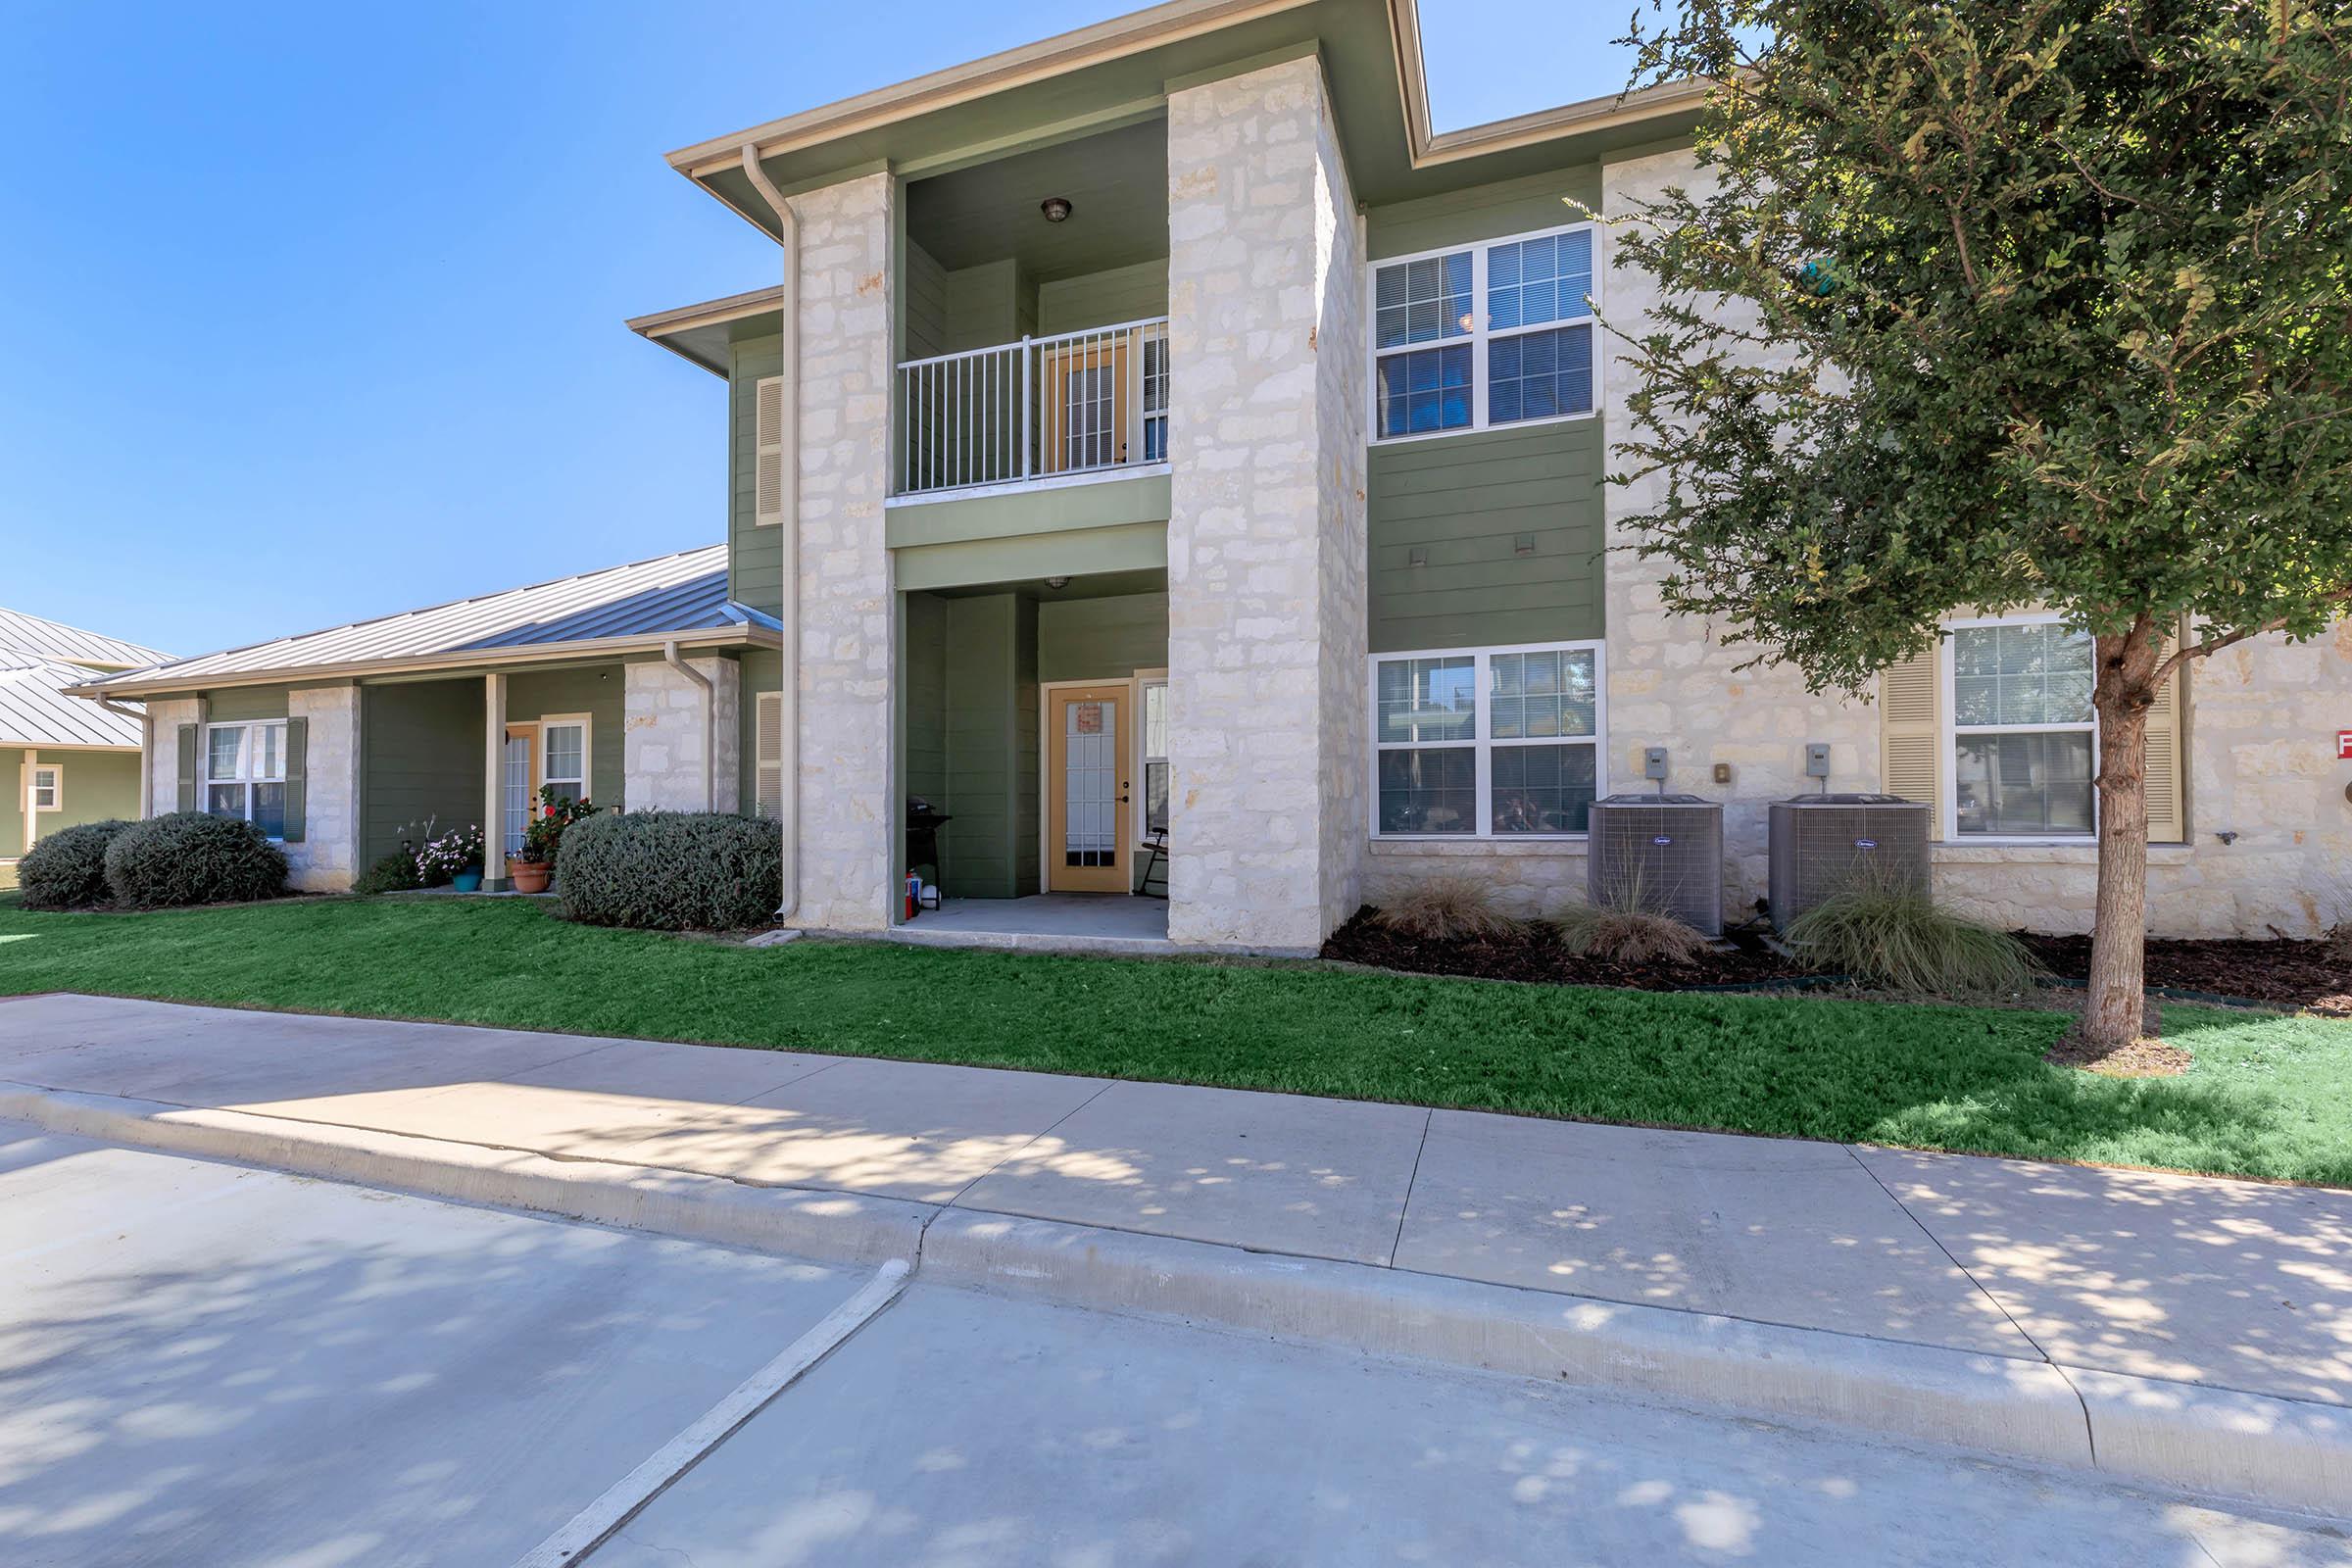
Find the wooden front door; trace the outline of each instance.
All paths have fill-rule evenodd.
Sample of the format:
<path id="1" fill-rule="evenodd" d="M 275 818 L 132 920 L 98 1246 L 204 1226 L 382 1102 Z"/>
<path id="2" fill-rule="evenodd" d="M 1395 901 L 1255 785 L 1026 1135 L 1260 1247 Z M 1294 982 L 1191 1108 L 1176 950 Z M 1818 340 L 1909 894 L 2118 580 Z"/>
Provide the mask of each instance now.
<path id="1" fill-rule="evenodd" d="M 1046 473 L 1077 472 L 1128 463 L 1131 367 L 1130 337 L 1122 336 L 1093 337 L 1046 351 L 1041 358 L 1047 392 L 1041 411 L 1044 426 L 1040 445 L 1041 470 Z"/>
<path id="2" fill-rule="evenodd" d="M 1047 716 L 1048 760 L 1047 889 L 1052 892 L 1132 893 L 1130 866 L 1132 781 L 1128 775 L 1131 687 L 1125 682 L 1098 686 L 1057 688 L 1050 692 Z"/>

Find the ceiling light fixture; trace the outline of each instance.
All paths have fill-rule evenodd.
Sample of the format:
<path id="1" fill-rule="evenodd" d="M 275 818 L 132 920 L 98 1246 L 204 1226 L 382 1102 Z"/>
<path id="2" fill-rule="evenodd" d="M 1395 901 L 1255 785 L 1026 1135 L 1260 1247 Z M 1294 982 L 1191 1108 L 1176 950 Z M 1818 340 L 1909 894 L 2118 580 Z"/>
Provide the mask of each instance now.
<path id="1" fill-rule="evenodd" d="M 1073 209 L 1072 203 L 1066 198 L 1056 196 L 1046 199 L 1041 205 L 1041 211 L 1049 222 L 1057 223 L 1064 221 L 1071 216 Z"/>
<path id="2" fill-rule="evenodd" d="M 1067 575 L 1050 577 L 1046 579 L 1046 584 L 1049 589 L 1057 591 L 1067 587 L 1070 579 Z"/>

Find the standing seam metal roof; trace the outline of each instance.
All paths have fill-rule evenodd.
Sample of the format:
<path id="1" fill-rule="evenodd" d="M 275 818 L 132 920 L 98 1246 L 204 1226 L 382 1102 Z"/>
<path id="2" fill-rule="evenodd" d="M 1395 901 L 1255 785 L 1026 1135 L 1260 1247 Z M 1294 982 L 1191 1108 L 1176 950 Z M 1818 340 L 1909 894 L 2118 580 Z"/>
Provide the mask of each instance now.
<path id="1" fill-rule="evenodd" d="M 0 608 L 0 663 L 22 663 L 34 661 L 102 665 L 143 666 L 164 662 L 169 656 L 160 651 L 23 612 Z"/>
<path id="2" fill-rule="evenodd" d="M 215 675 L 244 677 L 278 670 L 420 658 L 436 655 L 543 646 L 573 641 L 687 632 L 749 624 L 755 617 L 727 598 L 726 548 L 723 544 L 166 663 L 99 683 L 130 686 Z"/>
<path id="3" fill-rule="evenodd" d="M 91 676 L 86 668 L 55 660 L 0 669 L 0 745 L 42 747 L 121 747 L 137 749 L 143 741 L 139 721 L 101 707 L 95 702 L 66 695 L 61 688 L 84 682 Z"/>

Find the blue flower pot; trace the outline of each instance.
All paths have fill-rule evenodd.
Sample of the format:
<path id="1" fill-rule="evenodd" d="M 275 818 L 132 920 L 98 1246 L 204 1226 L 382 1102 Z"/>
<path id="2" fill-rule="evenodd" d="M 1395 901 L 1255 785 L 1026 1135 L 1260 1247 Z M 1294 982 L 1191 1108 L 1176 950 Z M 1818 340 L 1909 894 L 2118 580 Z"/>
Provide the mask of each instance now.
<path id="1" fill-rule="evenodd" d="M 480 868 L 470 868 L 456 873 L 453 878 L 453 886 L 457 892 L 469 894 L 479 892 L 484 874 Z"/>

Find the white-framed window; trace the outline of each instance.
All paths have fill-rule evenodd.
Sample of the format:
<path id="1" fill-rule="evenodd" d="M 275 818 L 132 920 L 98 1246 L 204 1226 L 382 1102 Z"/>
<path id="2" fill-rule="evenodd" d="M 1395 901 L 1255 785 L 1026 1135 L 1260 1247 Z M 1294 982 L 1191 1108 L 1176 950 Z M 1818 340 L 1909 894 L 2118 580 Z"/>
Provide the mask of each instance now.
<path id="1" fill-rule="evenodd" d="M 1593 224 L 1586 223 L 1377 262 L 1371 268 L 1373 440 L 1385 442 L 1591 416 L 1597 409 L 1599 389 L 1593 316 L 1599 292 Z"/>
<path id="2" fill-rule="evenodd" d="M 1168 683 L 1164 674 L 1139 673 L 1140 745 L 1140 775 L 1143 780 L 1143 831 L 1147 834 L 1162 833 L 1168 830 L 1169 814 L 1170 766 L 1168 741 Z"/>
<path id="3" fill-rule="evenodd" d="M 588 714 L 552 716 L 542 720 L 542 785 L 557 790 L 559 795 L 576 801 L 589 799 L 588 781 L 591 775 L 591 719 Z"/>
<path id="4" fill-rule="evenodd" d="M 1372 831 L 1377 835 L 1502 838 L 1582 835 L 1587 831 L 1589 806 L 1605 791 L 1605 707 L 1601 643 L 1579 642 L 1376 655 L 1371 659 Z"/>
<path id="5" fill-rule="evenodd" d="M 271 839 L 282 839 L 285 826 L 285 720 L 208 724 L 205 733 L 203 808 L 209 814 L 250 820 Z"/>
<path id="6" fill-rule="evenodd" d="M 36 762 L 27 765 L 27 808 L 31 811 L 54 811 L 62 808 L 62 766 L 56 763 Z"/>
<path id="7" fill-rule="evenodd" d="M 1944 835 L 1950 841 L 2090 839 L 2095 833 L 2096 720 L 2091 699 L 2096 670 L 2094 642 L 2086 631 L 2065 626 L 2055 614 L 2036 613 L 1951 622 L 1939 653 L 1946 731 L 1943 758 L 1951 779 Z"/>

